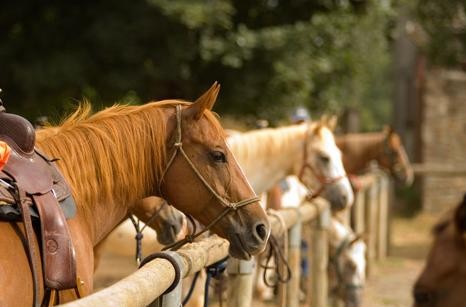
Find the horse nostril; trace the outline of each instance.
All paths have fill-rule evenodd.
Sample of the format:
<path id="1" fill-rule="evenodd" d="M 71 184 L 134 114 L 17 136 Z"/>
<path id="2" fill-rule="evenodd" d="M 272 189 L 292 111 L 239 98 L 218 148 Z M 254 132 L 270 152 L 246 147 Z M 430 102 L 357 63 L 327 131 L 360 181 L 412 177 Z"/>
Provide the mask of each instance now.
<path id="1" fill-rule="evenodd" d="M 415 291 L 414 294 L 414 299 L 416 303 L 421 305 L 429 303 L 432 299 L 432 295 L 430 293 L 423 291 Z"/>
<path id="2" fill-rule="evenodd" d="M 263 224 L 258 224 L 256 227 L 256 232 L 259 238 L 263 241 L 265 241 L 267 237 L 267 230 L 265 225 Z"/>

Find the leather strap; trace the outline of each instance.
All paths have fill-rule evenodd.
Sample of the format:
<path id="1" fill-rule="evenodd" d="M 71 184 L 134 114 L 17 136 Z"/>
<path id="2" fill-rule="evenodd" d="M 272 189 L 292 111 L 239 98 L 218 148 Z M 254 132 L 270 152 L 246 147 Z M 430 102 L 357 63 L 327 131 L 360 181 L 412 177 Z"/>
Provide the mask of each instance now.
<path id="1" fill-rule="evenodd" d="M 34 243 L 34 238 L 35 234 L 30 214 L 29 207 L 25 201 L 27 197 L 23 190 L 17 188 L 18 194 L 18 202 L 22 217 L 26 235 L 27 251 L 31 269 L 33 281 L 33 302 L 35 307 L 40 307 L 39 296 L 39 285 L 40 287 L 38 267 L 41 265 L 37 263 L 37 259 L 39 259 L 38 252 Z"/>
<path id="2" fill-rule="evenodd" d="M 63 212 L 60 208 L 57 200 L 51 191 L 41 195 L 31 195 L 38 210 L 41 222 L 43 261 L 43 266 L 45 285 L 50 288 L 59 290 L 76 288 L 76 273 L 75 252 L 71 240 L 71 236 Z"/>

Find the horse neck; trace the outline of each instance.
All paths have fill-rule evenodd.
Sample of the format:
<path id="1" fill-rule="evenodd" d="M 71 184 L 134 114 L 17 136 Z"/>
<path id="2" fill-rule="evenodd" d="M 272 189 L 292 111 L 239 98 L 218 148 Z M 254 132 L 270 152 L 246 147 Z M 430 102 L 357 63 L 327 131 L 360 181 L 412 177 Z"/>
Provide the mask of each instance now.
<path id="1" fill-rule="evenodd" d="M 257 130 L 230 137 L 228 141 L 230 148 L 256 193 L 261 193 L 267 191 L 281 179 L 291 174 L 297 174 L 303 159 L 303 152 L 304 140 L 306 133 L 307 125 L 297 125 L 281 128 Z"/>
<path id="2" fill-rule="evenodd" d="M 153 136 L 157 128 L 145 127 L 136 132 L 127 124 L 136 121 L 124 119 L 122 114 L 122 120 L 120 125 L 112 126 L 114 130 L 110 133 L 102 133 L 107 127 L 99 122 L 86 125 L 77 125 L 54 134 L 47 136 L 47 131 L 44 131 L 45 138 L 41 139 L 39 131 L 38 147 L 49 156 L 60 159 L 57 163 L 71 187 L 78 209 L 77 217 L 87 230 L 90 238 L 95 245 L 102 239 L 127 216 L 129 210 L 138 200 L 154 194 L 154 189 L 157 185 L 157 180 L 153 173 L 156 166 L 152 165 L 154 160 L 158 159 L 156 153 L 161 151 L 154 148 L 162 144 L 154 144 Z M 95 138 L 102 138 L 98 148 L 92 147 L 97 145 L 86 144 L 86 139 L 91 140 Z M 124 134 L 124 129 L 132 137 L 121 137 L 120 133 Z M 166 124 L 165 116 L 157 120 L 165 123 Z M 141 112 L 141 116 L 147 119 L 148 115 Z M 75 144 L 80 144 L 78 149 L 83 149 L 78 151 Z M 149 125 L 157 119 L 153 121 L 145 121 Z M 164 141 L 168 137 L 164 136 Z"/>
<path id="3" fill-rule="evenodd" d="M 336 138 L 336 142 L 343 155 L 343 163 L 346 171 L 351 174 L 359 173 L 365 170 L 369 165 L 370 161 L 379 159 L 380 155 L 385 139 L 385 135 L 382 133 L 361 133 L 359 134 L 347 134 Z"/>

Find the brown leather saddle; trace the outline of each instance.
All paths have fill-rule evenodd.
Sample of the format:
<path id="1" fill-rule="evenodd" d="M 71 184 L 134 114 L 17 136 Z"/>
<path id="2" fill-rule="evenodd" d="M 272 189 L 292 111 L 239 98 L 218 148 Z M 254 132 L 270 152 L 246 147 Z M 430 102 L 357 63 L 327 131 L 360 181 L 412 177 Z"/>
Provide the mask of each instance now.
<path id="1" fill-rule="evenodd" d="M 76 289 L 76 270 L 75 253 L 65 216 L 59 202 L 72 199 L 69 187 L 61 174 L 52 161 L 35 149 L 35 130 L 31 123 L 18 115 L 7 113 L 0 105 L 0 140 L 8 143 L 12 150 L 9 160 L 5 166 L 0 172 L 0 202 L 13 206 L 21 213 L 21 219 L 25 226 L 28 251 L 30 263 L 34 281 L 34 297 L 35 305 L 40 305 L 38 301 L 38 267 L 35 260 L 38 254 L 33 243 L 32 239 L 35 234 L 31 217 L 37 214 L 40 227 L 40 236 L 41 255 L 43 267 L 44 283 L 47 290 Z"/>

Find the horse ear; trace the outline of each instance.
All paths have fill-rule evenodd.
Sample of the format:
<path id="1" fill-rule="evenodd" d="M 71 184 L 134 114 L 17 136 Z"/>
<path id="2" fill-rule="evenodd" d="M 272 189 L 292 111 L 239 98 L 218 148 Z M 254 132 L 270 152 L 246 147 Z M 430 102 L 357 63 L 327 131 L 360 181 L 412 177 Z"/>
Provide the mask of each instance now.
<path id="1" fill-rule="evenodd" d="M 336 129 L 338 119 L 336 115 L 333 115 L 329 117 L 327 121 L 327 126 L 332 132 L 335 131 L 335 127 Z"/>
<path id="2" fill-rule="evenodd" d="M 457 228 L 459 232 L 463 233 L 466 232 L 466 193 L 463 197 L 463 199 L 459 206 L 457 208 L 455 214 L 455 223 Z"/>
<path id="3" fill-rule="evenodd" d="M 196 120 L 199 120 L 204 112 L 204 110 L 211 110 L 216 101 L 220 89 L 220 85 L 216 80 L 211 87 L 203 94 L 185 111 L 188 116 L 190 116 Z"/>
<path id="4" fill-rule="evenodd" d="M 383 129 L 384 134 L 388 137 L 387 138 L 391 136 L 395 132 L 392 126 L 388 125 L 385 125 Z"/>

